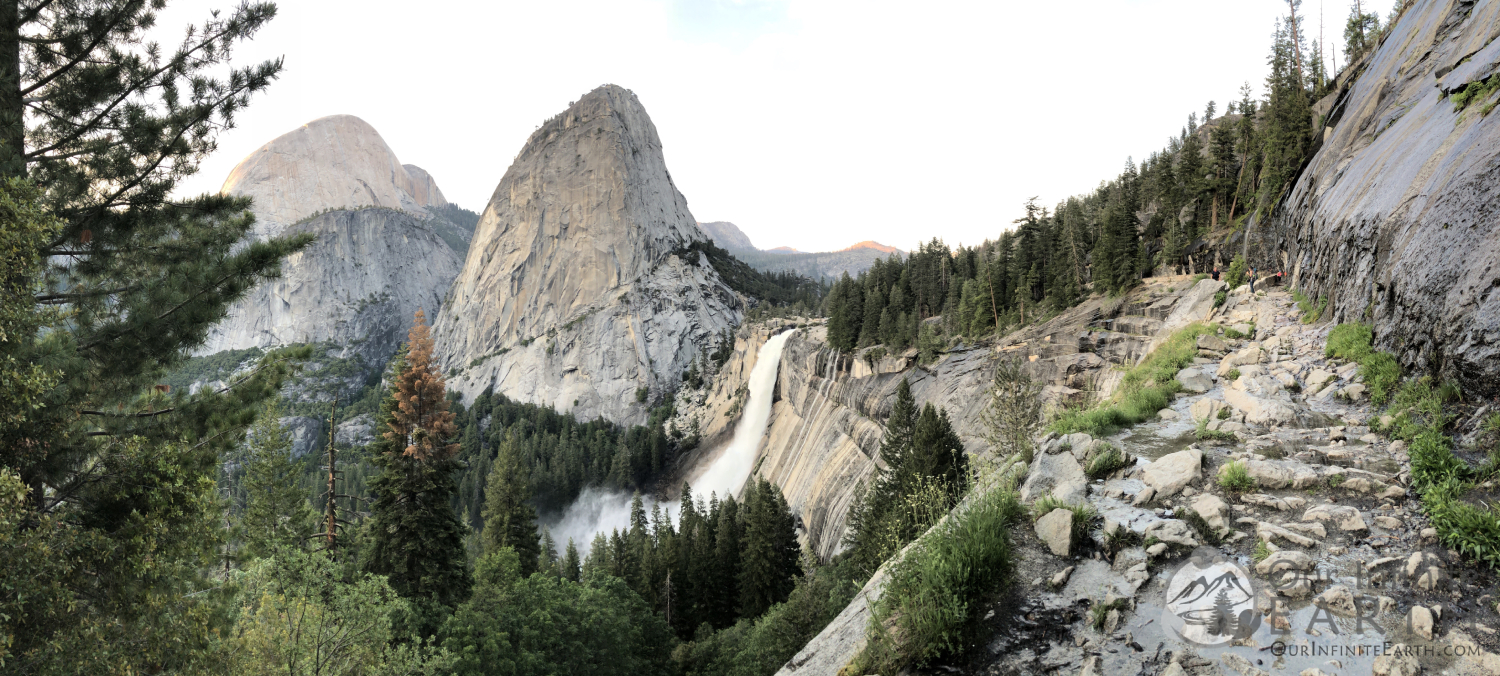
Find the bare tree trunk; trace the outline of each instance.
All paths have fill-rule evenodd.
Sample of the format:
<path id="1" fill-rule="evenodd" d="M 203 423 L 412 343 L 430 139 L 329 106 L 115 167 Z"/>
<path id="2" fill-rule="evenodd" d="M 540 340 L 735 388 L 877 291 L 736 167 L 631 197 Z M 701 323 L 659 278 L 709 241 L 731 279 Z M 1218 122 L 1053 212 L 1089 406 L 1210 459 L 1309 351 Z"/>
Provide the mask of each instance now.
<path id="1" fill-rule="evenodd" d="M 1296 68 L 1299 79 L 1298 84 L 1299 88 L 1305 86 L 1306 80 L 1302 68 L 1302 59 L 1300 53 L 1300 42 L 1297 24 L 1295 0 L 1288 0 L 1290 12 L 1291 40 L 1294 52 L 1294 56 L 1296 61 Z"/>
<path id="2" fill-rule="evenodd" d="M 337 398 L 335 398 L 331 407 L 328 452 L 327 502 L 325 510 L 327 530 L 326 534 L 326 546 L 329 551 L 334 550 L 336 543 L 337 522 L 336 503 L 336 454 L 335 443 Z"/>
<path id="3" fill-rule="evenodd" d="M 22 177 L 26 175 L 24 143 L 24 105 L 21 94 L 20 63 L 20 23 L 19 0 L 0 0 L 0 175 Z"/>

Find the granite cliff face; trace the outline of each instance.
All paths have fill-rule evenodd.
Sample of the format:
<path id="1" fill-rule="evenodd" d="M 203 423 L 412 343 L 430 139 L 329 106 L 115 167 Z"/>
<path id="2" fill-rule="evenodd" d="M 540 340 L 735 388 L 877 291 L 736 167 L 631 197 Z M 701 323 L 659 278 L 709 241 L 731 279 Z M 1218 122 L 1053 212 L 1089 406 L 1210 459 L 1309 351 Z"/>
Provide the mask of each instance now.
<path id="1" fill-rule="evenodd" d="M 369 368 L 381 368 L 399 344 L 417 308 L 434 316 L 461 263 L 458 252 L 441 235 L 457 226 L 427 211 L 450 208 L 430 174 L 412 165 L 402 165 L 377 132 L 357 116 L 338 115 L 317 119 L 264 145 L 235 167 L 223 187 L 225 193 L 253 197 L 257 238 L 308 232 L 317 236 L 313 246 L 283 262 L 283 277 L 259 285 L 214 329 L 199 354 L 254 347 L 264 348 L 293 343 L 331 343 L 342 358 L 360 355 Z"/>
<path id="2" fill-rule="evenodd" d="M 654 126 L 633 92 L 608 84 L 589 93 L 533 133 L 499 183 L 478 224 L 466 260 L 434 329 L 443 370 L 462 372 L 448 384 L 470 398 L 488 388 L 519 400 L 551 405 L 585 419 L 601 416 L 619 423 L 644 420 L 649 398 L 636 396 L 639 389 L 663 393 L 721 330 L 739 324 L 744 304 L 700 254 L 685 252 L 691 241 L 708 241 L 671 179 Z"/>
<path id="3" fill-rule="evenodd" d="M 456 253 L 442 241 L 430 225 L 405 212 L 382 208 L 331 211 L 286 228 L 286 234 L 311 233 L 317 236 L 312 246 L 285 261 L 282 277 L 259 284 L 212 333 L 203 353 L 300 343 L 330 342 L 365 358 L 366 364 L 383 365 L 403 339 L 416 309 L 425 309 L 430 316 L 436 312 L 460 264 Z"/>
<path id="4" fill-rule="evenodd" d="M 1336 320 L 1374 322 L 1377 347 L 1397 353 L 1405 366 L 1459 379 L 1465 389 L 1490 397 L 1500 393 L 1500 201 L 1500 115 L 1485 115 L 1482 109 L 1495 100 L 1493 94 L 1457 112 L 1451 94 L 1500 72 L 1500 2 L 1425 0 L 1408 9 L 1330 107 L 1323 144 L 1300 177 L 1275 221 L 1287 266 L 1299 288 L 1329 298 Z"/>
<path id="5" fill-rule="evenodd" d="M 257 221 L 255 233 L 260 239 L 277 235 L 298 221 L 318 212 L 349 207 L 379 206 L 427 216 L 426 207 L 443 207 L 447 202 L 432 177 L 419 167 L 401 164 L 379 133 L 365 121 L 352 115 L 336 115 L 319 118 L 273 140 L 253 152 L 231 171 L 220 192 L 253 198 Z"/>

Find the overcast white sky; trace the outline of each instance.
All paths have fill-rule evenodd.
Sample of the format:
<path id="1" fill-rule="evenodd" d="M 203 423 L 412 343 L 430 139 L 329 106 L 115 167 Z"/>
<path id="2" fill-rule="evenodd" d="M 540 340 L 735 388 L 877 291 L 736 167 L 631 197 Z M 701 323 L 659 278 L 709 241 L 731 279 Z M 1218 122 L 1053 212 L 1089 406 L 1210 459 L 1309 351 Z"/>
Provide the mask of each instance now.
<path id="1" fill-rule="evenodd" d="M 1138 160 L 1164 144 L 1210 98 L 1223 106 L 1248 79 L 1259 97 L 1274 20 L 1287 10 L 1285 0 L 1075 0 L 1071 2 L 906 2 L 789 0 L 404 1 L 282 0 L 278 18 L 237 56 L 243 61 L 285 56 L 284 76 L 251 104 L 183 192 L 216 191 L 237 161 L 271 139 L 317 117 L 346 112 L 370 121 L 402 160 L 428 169 L 450 200 L 479 212 L 526 138 L 540 122 L 601 83 L 615 83 L 634 90 L 656 123 L 673 177 L 699 221 L 733 220 L 762 248 L 837 249 L 867 238 L 904 248 L 936 235 L 951 243 L 975 243 L 1008 227 L 1033 194 L 1049 205 L 1118 174 L 1128 155 Z M 159 21 L 175 37 L 183 24 L 234 4 L 231 0 L 186 0 L 172 4 Z M 1325 39 L 1332 44 L 1347 11 L 1342 0 L 1325 0 Z M 1309 39 L 1317 37 L 1318 0 L 1304 0 Z"/>

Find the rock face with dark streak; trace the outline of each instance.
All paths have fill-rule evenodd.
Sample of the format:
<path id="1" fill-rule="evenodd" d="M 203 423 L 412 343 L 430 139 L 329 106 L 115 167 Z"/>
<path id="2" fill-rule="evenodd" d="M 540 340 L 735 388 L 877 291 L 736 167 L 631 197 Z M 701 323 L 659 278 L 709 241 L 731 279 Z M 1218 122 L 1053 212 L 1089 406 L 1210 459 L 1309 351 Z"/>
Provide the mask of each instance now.
<path id="1" fill-rule="evenodd" d="M 424 309 L 429 317 L 435 314 L 460 264 L 457 254 L 434 232 L 431 221 L 421 221 L 409 213 L 383 208 L 331 211 L 287 228 L 286 234 L 312 233 L 317 237 L 309 248 L 290 257 L 283 265 L 283 276 L 258 284 L 212 332 L 200 354 L 252 347 L 270 347 L 295 343 L 331 342 L 344 349 L 342 356 L 363 355 L 367 364 L 382 366 L 404 339 L 417 309 Z"/>
<path id="2" fill-rule="evenodd" d="M 1465 389 L 1489 397 L 1500 393 L 1500 115 L 1483 115 L 1481 108 L 1496 101 L 1493 95 L 1457 112 L 1450 94 L 1500 71 L 1500 2 L 1421 0 L 1407 10 L 1331 110 L 1323 144 L 1293 188 L 1275 222 L 1287 250 L 1287 268 L 1297 285 L 1313 296 L 1328 296 L 1337 320 L 1374 322 L 1377 347 L 1397 354 L 1404 366 L 1459 379 Z"/>
<path id="3" fill-rule="evenodd" d="M 621 423 L 644 421 L 651 398 L 637 399 L 639 387 L 658 395 L 668 389 L 718 332 L 739 322 L 744 304 L 699 253 L 678 254 L 692 241 L 708 241 L 670 178 L 655 128 L 633 92 L 608 84 L 589 93 L 533 133 L 499 183 L 478 224 L 462 270 L 434 327 L 442 369 L 460 372 L 448 384 L 471 398 L 488 388 L 519 400 L 550 405 L 584 419 L 600 416 Z"/>

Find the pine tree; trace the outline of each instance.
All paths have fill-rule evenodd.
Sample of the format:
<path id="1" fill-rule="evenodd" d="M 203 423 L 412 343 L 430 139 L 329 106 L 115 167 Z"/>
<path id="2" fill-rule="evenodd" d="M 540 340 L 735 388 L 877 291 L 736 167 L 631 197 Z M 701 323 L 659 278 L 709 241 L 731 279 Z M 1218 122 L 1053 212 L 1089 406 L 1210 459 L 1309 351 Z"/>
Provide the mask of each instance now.
<path id="1" fill-rule="evenodd" d="M 580 577 L 584 580 L 591 580 L 600 575 L 611 574 L 612 565 L 610 553 L 609 540 L 602 531 L 595 534 L 590 546 L 589 553 L 584 559 Z"/>
<path id="2" fill-rule="evenodd" d="M 714 550 L 714 576 L 717 584 L 710 598 L 709 620 L 713 626 L 721 628 L 734 623 L 739 597 L 740 562 L 742 525 L 740 519 L 738 503 L 732 495 L 727 497 L 721 505 L 717 523 Z"/>
<path id="3" fill-rule="evenodd" d="M 273 401 L 266 405 L 252 429 L 245 459 L 244 487 L 246 496 L 244 513 L 240 521 L 247 552 L 253 557 L 265 557 L 284 547 L 301 547 L 312 533 L 315 515 L 297 481 L 303 471 L 293 459 L 290 435 L 280 423 L 280 407 Z"/>
<path id="4" fill-rule="evenodd" d="M 911 453 L 918 413 L 908 382 L 904 379 L 898 384 L 895 402 L 882 439 L 875 473 L 867 483 L 862 498 L 851 513 L 845 541 L 851 557 L 863 571 L 871 573 L 892 553 L 886 534 L 889 529 L 888 517 L 892 507 L 898 503 L 904 491 L 912 482 L 908 459 Z"/>
<path id="5" fill-rule="evenodd" d="M 551 535 L 550 530 L 544 528 L 541 537 L 541 546 L 538 563 L 538 571 L 546 575 L 557 577 L 562 574 L 555 541 Z"/>
<path id="6" fill-rule="evenodd" d="M 233 47 L 249 39 L 276 14 L 270 3 L 247 3 L 198 25 L 177 48 L 163 49 L 149 39 L 161 3 L 11 3 L 0 18 L 0 161 L 0 229 L 4 306 L 19 313 L 0 319 L 0 380 L 6 415 L 0 426 L 0 475 L 15 480 L 26 501 L 5 506 L 25 529 L 0 552 L 0 569 L 19 573 L 26 552 L 48 551 L 52 563 L 4 585 L 18 604 L 7 608 L 7 665 L 46 665 L 57 672 L 100 673 L 180 670 L 214 629 L 204 603 L 201 557 L 213 555 L 223 531 L 210 486 L 221 456 L 236 447 L 264 400 L 274 395 L 296 350 L 267 355 L 249 377 L 189 394 L 158 388 L 160 375 L 181 365 L 233 303 L 258 281 L 274 276 L 283 257 L 309 244 L 311 236 L 247 243 L 249 200 L 220 195 L 175 199 L 174 189 L 216 147 L 217 135 L 281 70 L 279 60 L 241 68 L 232 63 Z"/>
<path id="7" fill-rule="evenodd" d="M 791 591 L 800 565 L 800 550 L 795 533 L 795 520 L 779 489 L 761 476 L 752 487 L 747 485 L 744 506 L 744 534 L 740 575 L 740 616 L 757 617 L 775 604 L 784 600 Z"/>
<path id="8" fill-rule="evenodd" d="M 940 483 L 954 502 L 967 490 L 970 478 L 967 458 L 962 442 L 954 432 L 947 411 L 927 403 L 923 407 L 913 428 L 910 456 L 908 463 L 911 475 L 932 479 Z"/>
<path id="9" fill-rule="evenodd" d="M 494 552 L 509 546 L 516 551 L 521 563 L 521 576 L 525 577 L 536 571 L 541 549 L 540 538 L 535 524 L 536 514 L 534 508 L 529 504 L 530 490 L 521 466 L 519 431 L 512 427 L 500 445 L 486 484 L 484 505 L 482 538 L 487 552 Z"/>
<path id="10" fill-rule="evenodd" d="M 396 360 L 398 367 L 390 393 L 381 406 L 381 421 L 386 430 L 372 446 L 372 461 L 382 472 L 368 483 L 375 498 L 371 513 L 373 538 L 361 563 L 368 572 L 388 576 L 392 588 L 403 596 L 450 608 L 467 598 L 471 582 L 463 543 L 464 531 L 450 502 L 457 489 L 454 476 L 460 467 L 453 457 L 459 445 L 450 442 L 455 432 L 444 394 L 444 384 L 431 359 L 433 344 L 421 310 L 417 312 L 404 353 Z"/>
<path id="11" fill-rule="evenodd" d="M 582 567 L 577 560 L 577 546 L 573 542 L 573 538 L 567 538 L 567 553 L 562 554 L 562 579 L 568 580 L 568 582 L 579 582 L 580 577 L 582 577 Z"/>

